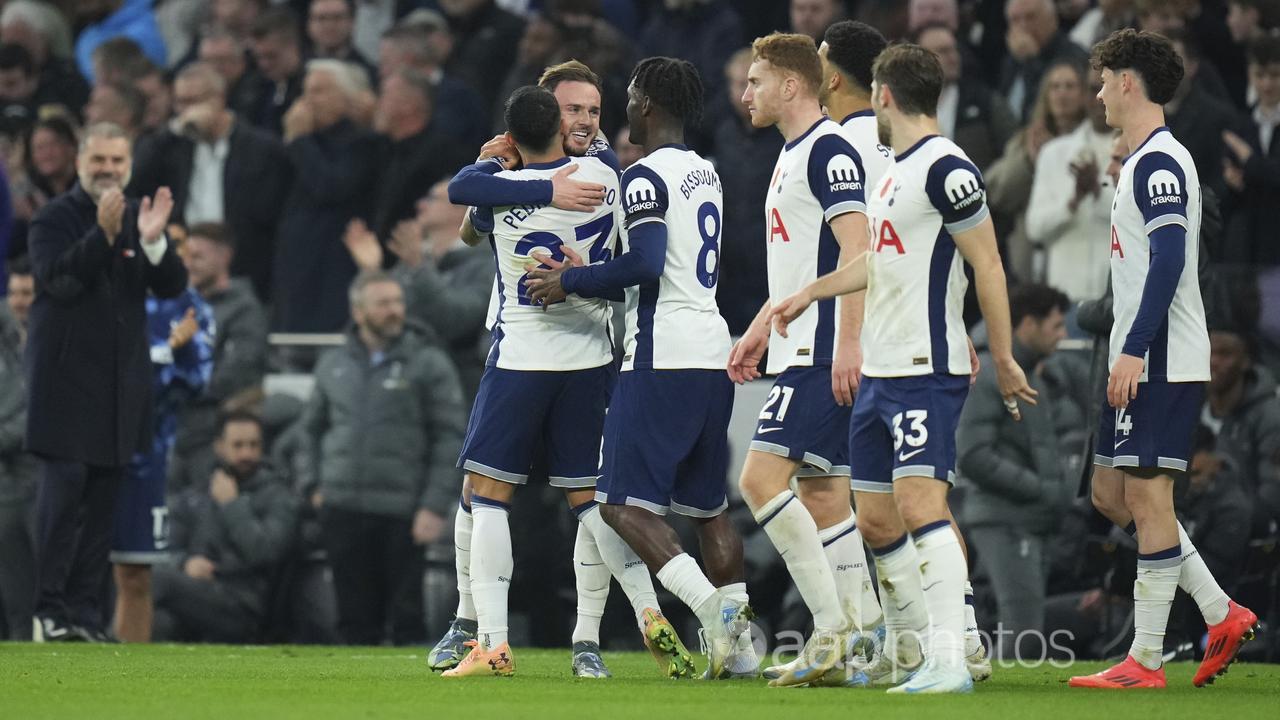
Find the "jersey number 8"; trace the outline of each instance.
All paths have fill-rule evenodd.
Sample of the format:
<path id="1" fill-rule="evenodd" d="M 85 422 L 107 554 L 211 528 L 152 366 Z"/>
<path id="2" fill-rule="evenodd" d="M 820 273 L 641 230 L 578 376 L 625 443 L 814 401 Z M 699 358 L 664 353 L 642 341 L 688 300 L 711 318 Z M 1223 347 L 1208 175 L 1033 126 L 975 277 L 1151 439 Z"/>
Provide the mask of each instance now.
<path id="1" fill-rule="evenodd" d="M 696 271 L 699 282 L 705 287 L 709 289 L 715 288 L 718 282 L 719 266 L 719 241 L 721 233 L 721 220 L 719 211 L 713 202 L 704 202 L 699 208 L 697 214 L 698 229 L 703 243 L 696 264 Z"/>

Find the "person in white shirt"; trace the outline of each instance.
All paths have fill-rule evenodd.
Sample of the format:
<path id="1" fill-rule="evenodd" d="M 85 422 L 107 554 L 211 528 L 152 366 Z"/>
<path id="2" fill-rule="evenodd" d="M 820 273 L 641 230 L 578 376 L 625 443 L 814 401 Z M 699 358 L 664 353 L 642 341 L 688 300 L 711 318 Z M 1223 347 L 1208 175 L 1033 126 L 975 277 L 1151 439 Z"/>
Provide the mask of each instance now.
<path id="1" fill-rule="evenodd" d="M 1108 247 L 1098 239 L 1106 235 L 1110 220 L 1110 203 L 1114 190 L 1106 172 L 1114 132 L 1106 125 L 1105 111 L 1101 103 L 1090 101 L 1088 117 L 1071 132 L 1046 142 L 1036 157 L 1034 178 L 1025 218 L 1026 237 L 1038 251 L 1033 259 L 1033 278 L 1042 279 L 1075 301 L 1095 299 L 1105 294 L 1109 275 Z M 1096 95 L 1102 86 L 1096 72 L 1091 74 L 1091 95 Z"/>

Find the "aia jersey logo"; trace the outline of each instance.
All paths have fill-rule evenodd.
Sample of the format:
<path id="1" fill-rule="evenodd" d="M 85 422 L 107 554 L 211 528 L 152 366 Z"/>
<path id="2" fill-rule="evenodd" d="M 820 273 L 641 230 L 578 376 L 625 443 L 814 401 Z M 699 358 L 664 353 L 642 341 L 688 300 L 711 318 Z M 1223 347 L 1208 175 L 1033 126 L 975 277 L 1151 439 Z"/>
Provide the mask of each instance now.
<path id="1" fill-rule="evenodd" d="M 899 236 L 892 224 L 887 218 L 874 223 L 875 228 L 873 233 L 875 238 L 874 252 L 881 253 L 890 250 L 896 251 L 897 255 L 905 255 L 905 249 Z"/>
<path id="2" fill-rule="evenodd" d="M 967 168 L 960 167 L 952 170 L 946 177 L 943 184 L 947 199 L 955 210 L 962 210 L 982 200 L 983 194 L 979 181 L 975 174 Z"/>
<path id="3" fill-rule="evenodd" d="M 768 209 L 769 229 L 769 243 L 780 241 L 786 243 L 790 242 L 788 233 L 779 211 L 775 206 Z"/>
<path id="4" fill-rule="evenodd" d="M 629 182 L 626 188 L 625 197 L 628 213 L 633 213 L 656 209 L 658 205 L 656 189 L 650 181 L 642 177 L 638 177 Z"/>
<path id="5" fill-rule="evenodd" d="M 852 158 L 845 154 L 838 154 L 831 157 L 826 168 L 826 172 L 831 192 L 847 191 L 860 189 L 862 184 L 860 174 L 856 164 Z"/>
<path id="6" fill-rule="evenodd" d="M 1147 189 L 1150 205 L 1155 206 L 1167 204 L 1178 204 L 1183 203 L 1181 183 L 1174 173 L 1166 169 L 1159 169 L 1151 173 L 1147 180 Z"/>
<path id="7" fill-rule="evenodd" d="M 1111 246 L 1110 250 L 1112 258 L 1119 257 L 1122 261 L 1125 257 L 1122 246 L 1119 241 L 1117 232 L 1113 224 L 1111 228 Z"/>

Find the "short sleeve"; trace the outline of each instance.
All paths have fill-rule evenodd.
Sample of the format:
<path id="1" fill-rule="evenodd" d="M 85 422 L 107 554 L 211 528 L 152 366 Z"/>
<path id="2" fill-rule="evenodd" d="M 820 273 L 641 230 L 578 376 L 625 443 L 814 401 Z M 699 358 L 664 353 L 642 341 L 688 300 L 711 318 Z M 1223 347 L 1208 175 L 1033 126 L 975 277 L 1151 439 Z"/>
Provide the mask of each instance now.
<path id="1" fill-rule="evenodd" d="M 489 234 L 493 232 L 495 223 L 493 208 L 486 206 L 474 207 L 469 211 L 473 229 L 480 234 Z"/>
<path id="2" fill-rule="evenodd" d="M 926 181 L 926 192 L 931 204 L 941 215 L 945 229 L 952 234 L 962 233 L 977 226 L 990 215 L 985 199 L 985 188 L 980 171 L 968 160 L 956 155 L 944 155 L 936 160 L 930 168 Z"/>
<path id="3" fill-rule="evenodd" d="M 629 229 L 645 222 L 663 221 L 669 205 L 669 200 L 666 184 L 654 170 L 638 161 L 622 173 L 621 188 L 623 200 L 624 227 Z"/>
<path id="4" fill-rule="evenodd" d="M 591 157 L 595 157 L 605 164 L 617 174 L 621 175 L 620 165 L 616 153 L 606 140 L 601 137 L 597 137 L 588 148 L 586 155 Z"/>
<path id="5" fill-rule="evenodd" d="M 1170 154 L 1160 152 L 1149 152 L 1137 160 L 1132 180 L 1134 199 L 1145 223 L 1145 232 L 1149 234 L 1163 226 L 1173 224 L 1186 228 L 1188 224 L 1187 211 L 1188 191 L 1185 171 Z"/>
<path id="6" fill-rule="evenodd" d="M 849 212 L 866 212 L 865 193 L 864 187 L 866 175 L 860 155 L 844 137 L 831 132 L 816 139 L 810 151 L 807 172 L 810 189 L 822 207 L 826 221 Z"/>

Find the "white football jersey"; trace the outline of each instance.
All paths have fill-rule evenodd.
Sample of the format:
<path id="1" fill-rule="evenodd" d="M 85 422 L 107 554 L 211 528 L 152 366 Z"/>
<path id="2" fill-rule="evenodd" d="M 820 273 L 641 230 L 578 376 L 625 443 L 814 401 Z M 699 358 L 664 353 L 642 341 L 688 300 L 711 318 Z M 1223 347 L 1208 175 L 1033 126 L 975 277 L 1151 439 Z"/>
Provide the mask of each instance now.
<path id="1" fill-rule="evenodd" d="M 1151 272 L 1152 250 L 1151 235 L 1169 224 L 1185 229 L 1185 238 L 1180 248 L 1175 242 L 1168 250 L 1182 254 L 1180 277 L 1163 279 L 1176 287 L 1170 305 L 1143 324 L 1154 330 L 1147 347 L 1142 381 L 1159 380 L 1174 382 L 1209 381 L 1210 346 L 1198 276 L 1198 249 L 1202 207 L 1202 196 L 1196 168 L 1190 155 L 1166 127 L 1156 131 L 1126 159 L 1119 175 L 1111 217 L 1111 265 L 1114 323 L 1110 340 L 1110 365 L 1114 365 L 1129 340 L 1137 320 L 1145 286 L 1155 277 Z M 1154 248 L 1157 254 L 1162 249 L 1158 243 Z"/>
<path id="2" fill-rule="evenodd" d="M 827 221 L 847 212 L 865 212 L 864 183 L 865 173 L 860 155 L 844 136 L 840 124 L 823 117 L 798 138 L 784 145 L 773 172 L 766 200 L 767 256 L 769 295 L 774 303 L 782 300 L 838 267 L 840 248 Z M 789 325 L 787 338 L 771 333 L 768 356 L 768 373 L 777 374 L 789 367 L 827 365 L 833 361 L 840 306 L 834 298 L 814 303 Z"/>
<path id="3" fill-rule="evenodd" d="M 934 374 L 968 375 L 970 371 L 967 336 L 962 316 L 964 296 L 968 285 L 953 235 L 976 227 L 989 215 L 981 173 L 954 142 L 937 135 L 926 137 L 896 157 L 878 184 L 871 189 L 868 202 L 872 252 L 868 256 L 868 284 L 865 321 L 862 329 L 863 374 L 874 377 L 901 377 Z"/>
<path id="4" fill-rule="evenodd" d="M 571 294 L 566 301 L 542 308 L 528 299 L 525 284 L 526 267 L 532 254 L 549 255 L 558 260 L 565 259 L 561 246 L 568 246 L 590 262 L 607 260 L 616 242 L 617 174 L 597 157 L 582 157 L 526 166 L 520 170 L 502 171 L 497 176 L 516 180 L 547 179 L 570 161 L 580 167 L 574 177 L 585 182 L 594 182 L 606 186 L 604 203 L 588 213 L 561 210 L 549 205 L 514 206 L 476 209 L 471 216 L 478 231 L 490 233 L 490 242 L 496 259 L 498 300 L 493 325 L 494 341 L 486 364 L 504 369 L 534 371 L 564 371 L 597 367 L 612 362 L 611 308 L 605 299 L 585 299 Z"/>
<path id="5" fill-rule="evenodd" d="M 630 232 L 647 223 L 665 223 L 668 236 L 663 274 L 656 282 L 626 288 L 626 339 L 623 369 L 724 369 L 731 344 L 727 326 L 720 314 L 715 297 L 720 265 L 720 244 L 722 225 L 722 193 L 720 180 L 712 164 L 681 144 L 661 147 L 626 169 L 621 181 L 624 251 L 630 250 Z"/>
<path id="6" fill-rule="evenodd" d="M 871 109 L 851 114 L 840 121 L 842 134 L 859 154 L 865 173 L 864 188 L 868 190 L 876 187 L 893 160 L 892 150 L 880 143 L 875 115 Z"/>

